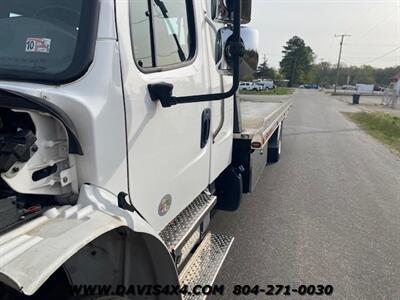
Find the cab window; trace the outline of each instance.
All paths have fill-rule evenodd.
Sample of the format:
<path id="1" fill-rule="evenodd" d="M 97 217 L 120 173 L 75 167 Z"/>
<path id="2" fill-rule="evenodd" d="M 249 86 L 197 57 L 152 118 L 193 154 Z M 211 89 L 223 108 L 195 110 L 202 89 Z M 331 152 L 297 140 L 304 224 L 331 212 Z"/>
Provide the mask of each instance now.
<path id="1" fill-rule="evenodd" d="M 158 68 L 176 66 L 183 64 L 189 61 L 193 58 L 195 51 L 194 17 L 193 7 L 190 1 L 182 0 L 130 0 L 130 17 L 131 37 L 134 57 L 137 65 L 143 69 Z"/>

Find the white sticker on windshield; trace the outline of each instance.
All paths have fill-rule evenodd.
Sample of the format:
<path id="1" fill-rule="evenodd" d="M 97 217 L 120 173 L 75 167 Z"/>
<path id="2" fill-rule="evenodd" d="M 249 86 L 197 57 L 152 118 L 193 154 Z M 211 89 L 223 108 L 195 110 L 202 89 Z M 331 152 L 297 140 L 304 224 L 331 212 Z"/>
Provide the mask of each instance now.
<path id="1" fill-rule="evenodd" d="M 50 53 L 51 43 L 51 39 L 43 38 L 27 38 L 25 52 L 42 53 Z"/>

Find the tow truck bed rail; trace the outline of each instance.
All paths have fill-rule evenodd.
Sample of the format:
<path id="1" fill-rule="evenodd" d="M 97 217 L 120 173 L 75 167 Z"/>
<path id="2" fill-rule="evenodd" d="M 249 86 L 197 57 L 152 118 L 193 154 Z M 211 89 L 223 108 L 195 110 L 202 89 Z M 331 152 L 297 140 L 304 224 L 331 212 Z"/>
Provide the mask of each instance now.
<path id="1" fill-rule="evenodd" d="M 293 103 L 289 99 L 285 100 L 272 102 L 263 101 L 243 100 L 240 101 L 241 108 L 242 124 L 242 132 L 234 134 L 234 139 L 240 139 L 251 140 L 251 149 L 261 149 L 265 147 L 268 141 L 279 125 L 286 117 Z"/>

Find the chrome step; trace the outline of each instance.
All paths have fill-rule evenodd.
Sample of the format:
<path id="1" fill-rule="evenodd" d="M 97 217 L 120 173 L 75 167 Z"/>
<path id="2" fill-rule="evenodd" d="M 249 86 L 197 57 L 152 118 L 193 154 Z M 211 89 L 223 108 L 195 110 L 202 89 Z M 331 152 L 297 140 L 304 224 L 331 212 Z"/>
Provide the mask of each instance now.
<path id="1" fill-rule="evenodd" d="M 160 236 L 163 240 L 170 252 L 173 253 L 179 252 L 183 247 L 187 248 L 187 242 L 194 239 L 193 237 L 197 236 L 196 231 L 198 231 L 199 227 L 203 220 L 210 212 L 215 205 L 217 200 L 216 197 L 208 193 L 204 192 L 199 196 L 184 210 L 174 219 L 160 232 Z"/>
<path id="2" fill-rule="evenodd" d="M 204 286 L 213 284 L 220 269 L 228 253 L 233 242 L 234 238 L 220 234 L 214 234 L 208 233 L 180 274 L 179 277 L 181 286 L 187 285 L 189 291 L 196 285 Z M 207 298 L 203 295 L 188 295 L 190 294 L 182 296 L 184 300 L 197 300 Z"/>

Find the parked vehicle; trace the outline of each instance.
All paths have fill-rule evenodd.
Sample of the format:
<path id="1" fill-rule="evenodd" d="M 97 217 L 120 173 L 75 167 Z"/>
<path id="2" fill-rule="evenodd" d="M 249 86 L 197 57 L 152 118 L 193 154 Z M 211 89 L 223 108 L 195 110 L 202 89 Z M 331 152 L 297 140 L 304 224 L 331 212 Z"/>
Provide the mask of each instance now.
<path id="1" fill-rule="evenodd" d="M 374 89 L 374 85 L 372 84 L 358 84 L 357 83 L 356 88 L 357 93 L 373 93 Z"/>
<path id="2" fill-rule="evenodd" d="M 262 84 L 257 82 L 253 82 L 253 90 L 260 91 L 265 90 L 265 86 Z"/>
<path id="3" fill-rule="evenodd" d="M 253 82 L 260 86 L 262 90 L 266 90 L 266 89 L 270 90 L 275 88 L 276 86 L 273 80 L 256 80 Z"/>
<path id="4" fill-rule="evenodd" d="M 306 89 L 318 89 L 320 88 L 318 84 L 305 84 L 304 87 Z"/>
<path id="5" fill-rule="evenodd" d="M 356 86 L 350 85 L 343 85 L 342 88 L 344 90 L 356 90 Z"/>
<path id="6" fill-rule="evenodd" d="M 239 86 L 238 90 L 239 88 L 239 91 L 246 90 L 249 85 L 250 87 L 250 83 L 248 82 L 240 82 Z"/>
<path id="7" fill-rule="evenodd" d="M 252 82 L 240 82 L 239 86 L 239 90 L 242 91 L 260 91 L 262 90 L 262 86 L 256 83 Z"/>
<path id="8" fill-rule="evenodd" d="M 250 82 L 240 82 L 239 86 L 239 90 L 242 91 L 251 91 L 252 89 L 253 84 Z"/>
<path id="9" fill-rule="evenodd" d="M 250 27 L 240 27 L 250 21 L 251 1 L 235 1 L 227 8 L 224 1 L 214 1 L 213 14 L 206 15 L 206 2 L 181 0 L 143 1 L 78 0 L 74 1 L 36 0 L 33 6 L 30 1 L 3 0 L 0 24 L 0 32 L 12 32 L 12 39 L 0 44 L 0 204 L 0 300 L 17 299 L 88 299 L 70 287 L 94 285 L 111 286 L 194 286 L 212 284 L 233 242 L 233 237 L 209 232 L 212 209 L 235 211 L 240 205 L 242 194 L 253 190 L 267 162 L 276 162 L 280 159 L 282 144 L 282 128 L 291 103 L 241 102 L 236 92 L 239 86 L 239 67 L 243 64 L 253 73 L 258 63 L 256 55 L 258 33 Z M 149 299 L 182 299 L 180 295 L 162 296 L 155 294 L 145 296 Z M 191 299 L 205 298 L 201 295 L 186 296 Z"/>

